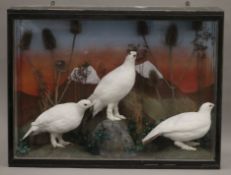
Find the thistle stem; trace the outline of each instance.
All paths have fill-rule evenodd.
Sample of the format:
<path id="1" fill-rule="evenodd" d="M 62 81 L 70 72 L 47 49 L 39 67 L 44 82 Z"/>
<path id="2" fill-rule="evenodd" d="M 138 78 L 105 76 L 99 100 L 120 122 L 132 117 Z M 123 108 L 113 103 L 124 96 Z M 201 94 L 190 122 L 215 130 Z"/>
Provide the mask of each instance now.
<path id="1" fill-rule="evenodd" d="M 47 109 L 48 108 L 48 104 L 44 101 L 50 101 L 48 102 L 52 105 L 54 104 L 51 98 L 50 99 L 50 94 L 47 92 L 42 92 L 42 94 L 43 94 L 41 98 L 42 98 L 41 100 L 41 104 L 42 104 L 44 109 Z M 36 69 L 36 68 L 31 61 L 29 57 L 27 60 L 29 64 L 31 67 L 33 73 L 38 83 L 39 87 L 40 87 L 44 86 L 41 84 L 41 80 L 37 73 L 37 72 L 41 72 L 40 71 Z M 22 54 L 21 55 L 22 57 Z"/>
<path id="2" fill-rule="evenodd" d="M 67 67 L 68 73 L 70 72 L 69 68 L 70 70 L 70 65 L 72 61 L 74 51 L 76 38 L 77 36 L 77 34 L 74 34 L 72 42 L 72 46 L 69 60 Z"/>
<path id="3" fill-rule="evenodd" d="M 142 35 L 142 38 L 144 42 L 145 47 L 147 48 L 150 55 L 153 56 L 150 48 L 146 38 L 145 35 Z"/>
<path id="4" fill-rule="evenodd" d="M 202 67 L 201 62 L 201 58 L 199 57 L 197 57 L 197 79 L 198 83 L 197 81 L 198 87 L 198 104 L 201 104 L 201 85 L 202 81 L 201 76 L 201 65 Z"/>
<path id="5" fill-rule="evenodd" d="M 55 105 L 54 104 L 51 98 L 49 93 L 45 92 L 45 95 L 48 100 L 49 101 L 51 105 Z"/>
<path id="6" fill-rule="evenodd" d="M 172 92 L 172 98 L 175 98 L 175 87 L 173 85 L 173 64 L 172 51 L 172 47 L 169 47 L 169 78 L 171 83 L 170 87 Z"/>
<path id="7" fill-rule="evenodd" d="M 153 56 L 153 55 L 147 41 L 146 37 L 143 35 L 142 34 L 142 38 L 144 42 L 145 46 L 145 48 L 146 46 L 148 50 L 150 55 Z M 167 80 L 164 78 L 163 79 L 165 83 L 168 87 L 170 90 L 171 88 L 171 87 Z M 155 62 L 154 61 L 154 63 L 155 63 Z"/>
<path id="8" fill-rule="evenodd" d="M 67 65 L 67 72 L 68 76 L 70 72 L 70 64 L 71 64 L 74 51 L 75 46 L 75 42 L 77 35 L 78 34 L 74 34 L 72 42 L 72 46 L 70 55 L 68 64 Z M 66 92 L 69 87 L 72 80 L 69 79 L 65 86 L 65 87 L 58 101 L 58 102 L 62 102 L 61 101 L 63 98 Z"/>
<path id="9" fill-rule="evenodd" d="M 54 69 L 53 73 L 54 75 L 53 83 L 55 90 L 57 87 L 56 88 L 57 85 L 57 72 L 55 68 Z M 51 57 L 53 62 L 53 66 L 55 66 L 55 60 L 56 62 L 54 52 L 53 50 L 49 50 L 50 52 Z M 56 104 L 56 93 L 54 96 L 54 104 Z"/>
<path id="10" fill-rule="evenodd" d="M 55 104 L 59 103 L 58 102 L 59 90 L 59 85 L 61 74 L 61 72 L 58 72 L 57 75 L 57 77 L 55 89 Z"/>
<path id="11" fill-rule="evenodd" d="M 69 79 L 65 86 L 63 91 L 58 101 L 59 104 L 62 100 L 64 96 L 72 81 L 73 80 Z"/>

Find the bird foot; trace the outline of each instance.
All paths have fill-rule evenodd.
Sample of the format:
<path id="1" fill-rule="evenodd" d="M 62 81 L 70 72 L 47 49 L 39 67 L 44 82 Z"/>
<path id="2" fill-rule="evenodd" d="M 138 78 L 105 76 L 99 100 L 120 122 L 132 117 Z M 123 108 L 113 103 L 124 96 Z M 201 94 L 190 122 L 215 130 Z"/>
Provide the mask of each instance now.
<path id="1" fill-rule="evenodd" d="M 199 142 L 195 142 L 191 141 L 193 142 L 187 142 L 187 144 L 194 147 L 195 146 L 199 146 L 201 144 Z"/>
<path id="2" fill-rule="evenodd" d="M 118 118 L 114 118 L 116 117 L 112 118 L 109 118 L 109 120 L 114 121 L 118 121 L 122 119 Z"/>
<path id="3" fill-rule="evenodd" d="M 123 115 L 118 114 L 114 116 L 117 118 L 121 119 L 125 119 L 127 118 Z"/>
<path id="4" fill-rule="evenodd" d="M 60 143 L 65 146 L 70 145 L 72 143 L 70 142 L 69 142 L 62 140 Z"/>
<path id="5" fill-rule="evenodd" d="M 107 115 L 107 118 L 112 121 L 118 121 L 122 119 L 116 117 L 112 115 Z"/>
<path id="6" fill-rule="evenodd" d="M 173 143 L 178 147 L 179 147 L 184 150 L 191 151 L 196 151 L 197 149 L 182 142 L 176 141 Z"/>
<path id="7" fill-rule="evenodd" d="M 191 151 L 196 151 L 198 149 L 194 147 L 192 147 L 187 145 L 187 146 L 180 147 L 184 150 Z"/>
<path id="8" fill-rule="evenodd" d="M 51 145 L 55 148 L 64 148 L 66 147 L 62 144 L 58 143 Z"/>

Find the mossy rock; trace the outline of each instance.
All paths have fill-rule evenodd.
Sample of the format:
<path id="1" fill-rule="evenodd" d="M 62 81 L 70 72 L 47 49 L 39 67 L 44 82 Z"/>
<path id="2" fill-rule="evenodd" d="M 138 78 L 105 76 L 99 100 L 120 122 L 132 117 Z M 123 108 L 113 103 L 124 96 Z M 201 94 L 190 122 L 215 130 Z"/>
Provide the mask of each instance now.
<path id="1" fill-rule="evenodd" d="M 108 120 L 106 119 L 97 125 L 97 126 L 91 135 L 91 142 L 97 149 L 98 147 L 99 154 L 107 157 L 108 156 L 125 157 L 123 156 L 127 157 L 135 155 L 133 151 L 135 146 L 133 141 L 128 131 L 127 124 L 123 121 L 114 121 Z"/>

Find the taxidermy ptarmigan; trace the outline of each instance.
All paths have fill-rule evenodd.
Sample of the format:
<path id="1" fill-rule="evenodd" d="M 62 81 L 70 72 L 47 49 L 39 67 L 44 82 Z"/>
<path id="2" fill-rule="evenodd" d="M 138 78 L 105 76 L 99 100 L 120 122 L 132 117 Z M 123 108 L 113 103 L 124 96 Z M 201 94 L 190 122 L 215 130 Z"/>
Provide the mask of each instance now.
<path id="1" fill-rule="evenodd" d="M 162 122 L 158 125 L 142 140 L 143 144 L 145 144 L 153 140 L 159 136 L 163 136 L 168 138 L 174 141 L 174 144 L 182 149 L 187 150 L 194 151 L 197 149 L 196 148 L 192 146 L 197 146 L 200 144 L 192 141 L 198 139 L 202 137 L 209 131 L 211 124 L 211 110 L 213 109 L 214 105 L 213 103 L 207 102 L 203 104 L 202 104 L 198 112 L 187 112 L 176 115 L 169 118 Z"/>
<path id="2" fill-rule="evenodd" d="M 137 52 L 135 51 L 130 51 L 126 57 L 125 60 L 122 65 L 121 65 L 104 76 L 99 83 L 95 89 L 93 93 L 88 99 L 92 101 L 93 105 L 93 117 L 105 107 L 107 106 L 107 118 L 111 120 L 118 120 L 125 119 L 125 116 L 119 114 L 118 104 L 121 99 L 122 99 L 129 93 L 133 86 L 135 82 L 135 78 L 136 74 L 135 69 L 135 61 L 137 57 Z"/>
<path id="3" fill-rule="evenodd" d="M 62 134 L 70 131 L 78 127 L 80 124 L 84 115 L 86 109 L 92 106 L 92 103 L 88 100 L 83 99 L 85 100 L 81 100 L 77 103 L 69 103 L 59 104 L 52 107 L 44 112 L 40 115 L 38 117 L 35 121 L 31 123 L 31 126 L 27 133 L 24 136 L 22 140 L 23 140 L 29 136 L 30 134 L 35 135 L 44 132 L 49 132 L 50 134 L 50 139 L 51 143 L 54 148 L 59 147 L 64 147 L 70 143 L 63 140 L 62 135 Z"/>

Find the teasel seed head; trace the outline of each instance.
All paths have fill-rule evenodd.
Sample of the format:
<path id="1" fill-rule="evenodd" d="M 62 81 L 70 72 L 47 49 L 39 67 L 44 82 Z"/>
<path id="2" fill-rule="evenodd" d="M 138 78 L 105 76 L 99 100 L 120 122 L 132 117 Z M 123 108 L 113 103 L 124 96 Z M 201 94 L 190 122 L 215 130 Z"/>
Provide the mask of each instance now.
<path id="1" fill-rule="evenodd" d="M 32 36 L 33 36 L 31 31 L 30 30 L 26 30 L 22 35 L 22 37 L 19 44 L 19 48 L 22 50 L 28 50 L 30 47 L 31 42 L 32 38 Z"/>
<path id="2" fill-rule="evenodd" d="M 87 62 L 86 62 L 80 67 L 86 68 L 90 66 L 91 65 Z"/>
<path id="3" fill-rule="evenodd" d="M 146 22 L 142 20 L 143 21 L 138 21 L 137 24 L 137 34 L 143 36 L 148 35 L 149 34 L 149 30 L 148 26 Z"/>
<path id="4" fill-rule="evenodd" d="M 45 49 L 50 50 L 54 50 L 56 47 L 56 40 L 51 30 L 47 28 L 44 28 L 42 32 L 43 43 L 45 48 Z"/>
<path id="5" fill-rule="evenodd" d="M 131 51 L 137 51 L 139 46 L 139 45 L 132 44 L 128 44 L 127 53 L 129 53 Z"/>
<path id="6" fill-rule="evenodd" d="M 178 38 L 178 29 L 176 25 L 174 24 L 170 24 L 167 30 L 165 37 L 165 44 L 170 47 L 172 47 L 176 46 Z"/>
<path id="7" fill-rule="evenodd" d="M 55 69 L 60 72 L 64 72 L 66 68 L 66 62 L 63 60 L 57 60 L 55 63 Z"/>
<path id="8" fill-rule="evenodd" d="M 77 20 L 73 20 L 71 21 L 70 22 L 70 32 L 73 34 L 77 34 L 81 33 L 82 29 L 80 22 Z"/>
<path id="9" fill-rule="evenodd" d="M 148 52 L 148 48 L 145 46 L 140 46 L 139 44 L 137 45 L 132 44 L 128 44 L 127 54 L 128 53 L 131 51 L 136 51 L 137 53 L 137 58 L 142 58 L 146 57 Z"/>

